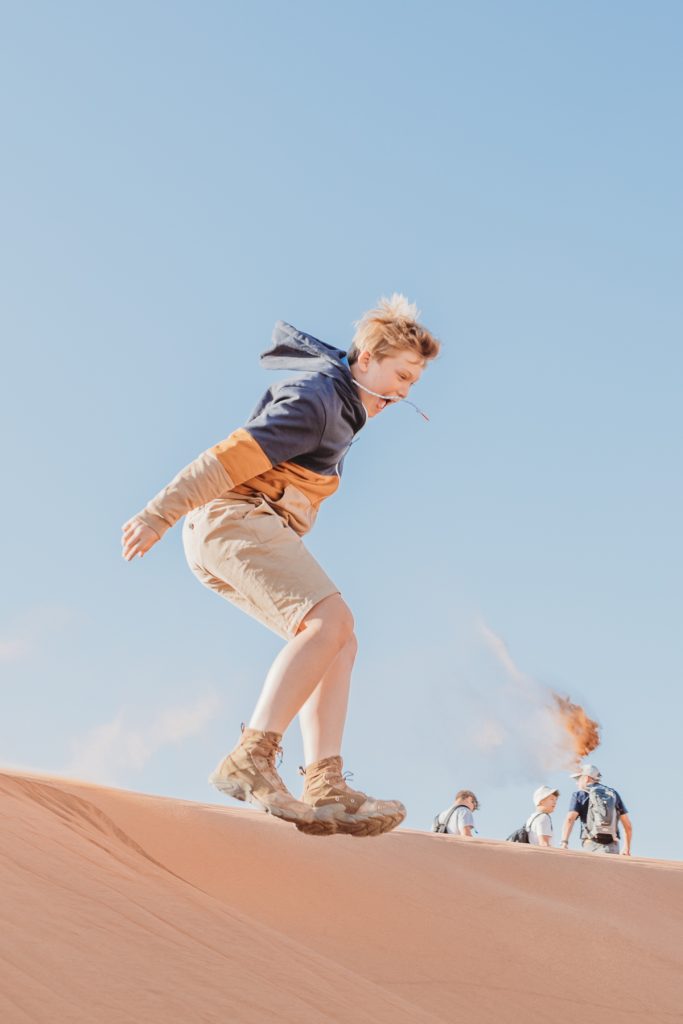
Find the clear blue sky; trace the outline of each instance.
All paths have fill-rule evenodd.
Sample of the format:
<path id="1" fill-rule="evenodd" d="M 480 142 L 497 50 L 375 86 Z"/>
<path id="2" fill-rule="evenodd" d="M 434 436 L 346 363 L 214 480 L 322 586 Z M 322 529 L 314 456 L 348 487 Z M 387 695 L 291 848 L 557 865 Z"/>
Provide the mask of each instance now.
<path id="1" fill-rule="evenodd" d="M 128 566 L 119 556 L 119 529 L 180 467 L 242 423 L 270 379 L 257 362 L 278 317 L 339 346 L 349 343 L 353 321 L 382 294 L 403 290 L 443 342 L 443 354 L 414 391 L 431 423 L 398 406 L 367 427 L 348 458 L 342 489 L 323 509 L 309 543 L 356 613 L 360 646 L 344 755 L 357 783 L 377 795 L 404 799 L 411 827 L 425 828 L 461 785 L 478 792 L 480 834 L 504 837 L 531 811 L 530 794 L 541 781 L 561 787 L 558 827 L 571 786 L 561 766 L 540 764 L 536 693 L 551 685 L 583 702 L 604 726 L 604 744 L 593 757 L 630 807 L 640 855 L 681 858 L 683 826 L 676 814 L 682 698 L 681 585 L 682 270 L 681 5 L 659 4 L 210 2 L 29 3 L 5 6 L 0 42 L 2 435 L 3 452 L 0 757 L 7 763 L 197 800 L 214 800 L 205 777 L 236 737 L 279 641 L 199 586 L 185 567 L 177 529 L 144 560 Z M 502 638 L 528 686 L 522 693 L 483 639 L 481 623 Z M 283 775 L 296 791 L 300 744 L 296 726 L 288 739 Z"/>

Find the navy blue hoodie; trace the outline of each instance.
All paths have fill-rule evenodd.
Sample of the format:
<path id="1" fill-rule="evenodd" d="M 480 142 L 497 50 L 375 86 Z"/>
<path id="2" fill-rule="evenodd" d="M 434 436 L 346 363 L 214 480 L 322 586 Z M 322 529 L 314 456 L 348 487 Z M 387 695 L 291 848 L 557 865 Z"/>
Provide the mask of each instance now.
<path id="1" fill-rule="evenodd" d="M 273 345 L 261 355 L 261 365 L 269 369 L 297 371 L 297 376 L 277 382 L 265 393 L 245 425 L 245 429 L 273 466 L 289 461 L 314 473 L 327 476 L 340 475 L 343 458 L 355 435 L 365 423 L 366 413 L 351 376 L 345 353 L 281 321 L 277 321 L 273 333 Z"/>
<path id="2" fill-rule="evenodd" d="M 295 531 L 302 535 L 313 525 L 320 502 L 337 490 L 344 457 L 355 435 L 366 422 L 366 412 L 353 381 L 345 353 L 279 320 L 275 326 L 271 346 L 261 357 L 261 364 L 268 369 L 295 371 L 296 375 L 275 383 L 266 392 L 245 424 L 192 462 L 137 515 L 160 535 L 191 509 L 229 495 L 263 499 L 276 510 Z"/>

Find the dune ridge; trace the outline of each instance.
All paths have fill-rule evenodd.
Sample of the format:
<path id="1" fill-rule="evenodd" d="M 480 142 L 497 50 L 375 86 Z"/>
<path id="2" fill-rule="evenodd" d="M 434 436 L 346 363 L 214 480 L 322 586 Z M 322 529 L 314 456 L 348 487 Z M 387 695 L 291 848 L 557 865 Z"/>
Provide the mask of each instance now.
<path id="1" fill-rule="evenodd" d="M 1 831 L 0 1019 L 6 1024 L 221 1021 L 374 1022 L 556 1021 L 683 1022 L 683 863 L 604 858 L 400 830 L 377 839 L 313 838 L 249 809 L 216 806 L 142 795 L 53 777 L 0 772 Z"/>

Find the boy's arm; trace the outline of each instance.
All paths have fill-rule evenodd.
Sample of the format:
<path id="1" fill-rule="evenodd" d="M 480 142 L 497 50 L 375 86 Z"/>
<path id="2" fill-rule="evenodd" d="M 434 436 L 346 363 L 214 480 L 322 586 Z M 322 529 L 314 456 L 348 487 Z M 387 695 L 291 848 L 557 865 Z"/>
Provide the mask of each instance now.
<path id="1" fill-rule="evenodd" d="M 139 512 L 123 526 L 124 557 L 128 560 L 136 554 L 142 555 L 171 527 L 188 512 L 224 494 L 245 481 L 266 471 L 272 464 L 263 451 L 246 430 L 240 428 L 219 444 L 201 454 L 188 465 Z M 137 541 L 139 550 L 133 551 L 128 541 Z"/>
<path id="2" fill-rule="evenodd" d="M 253 476 L 271 467 L 265 456 L 261 459 L 242 460 L 245 475 L 237 472 L 233 477 L 219 456 L 218 451 L 228 446 L 236 449 L 241 446 L 249 448 L 249 439 L 244 430 L 238 430 L 225 441 L 204 452 L 178 473 L 169 484 L 158 493 L 135 517 L 139 521 L 156 532 L 160 537 L 188 512 L 218 497 Z"/>
<path id="3" fill-rule="evenodd" d="M 189 511 L 207 503 L 270 469 L 273 465 L 314 448 L 321 434 L 325 415 L 321 402 L 297 388 L 283 389 L 277 400 L 246 428 L 239 428 L 226 439 L 203 453 L 177 474 L 175 478 L 123 527 L 123 557 L 129 560 L 136 555 L 142 556 L 171 527 Z"/>

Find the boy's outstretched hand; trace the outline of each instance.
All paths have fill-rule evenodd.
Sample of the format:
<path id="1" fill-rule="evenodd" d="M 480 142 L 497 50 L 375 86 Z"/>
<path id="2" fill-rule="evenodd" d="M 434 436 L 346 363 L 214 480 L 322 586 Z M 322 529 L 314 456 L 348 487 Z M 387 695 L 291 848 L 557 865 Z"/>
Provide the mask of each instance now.
<path id="1" fill-rule="evenodd" d="M 125 560 L 130 561 L 136 556 L 141 557 L 160 539 L 157 533 L 138 519 L 134 517 L 122 526 L 122 555 Z"/>

